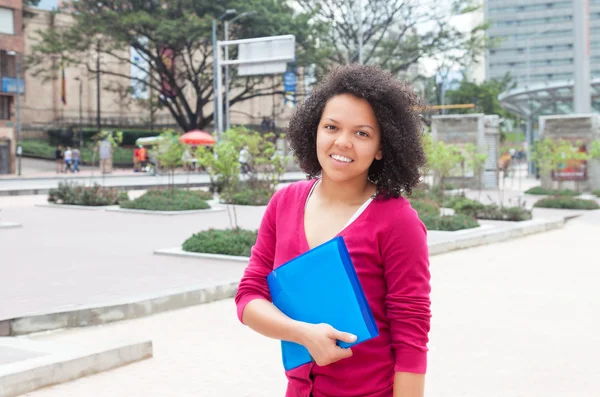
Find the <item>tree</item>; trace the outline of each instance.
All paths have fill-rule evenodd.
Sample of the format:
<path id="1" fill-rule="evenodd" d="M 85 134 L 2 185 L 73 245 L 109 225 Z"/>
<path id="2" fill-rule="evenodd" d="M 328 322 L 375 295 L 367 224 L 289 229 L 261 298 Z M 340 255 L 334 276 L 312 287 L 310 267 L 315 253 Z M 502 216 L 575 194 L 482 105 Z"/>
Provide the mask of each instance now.
<path id="1" fill-rule="evenodd" d="M 456 104 L 475 103 L 475 109 L 458 109 L 454 111 L 457 113 L 473 113 L 496 114 L 503 118 L 508 118 L 515 119 L 514 115 L 503 108 L 498 99 L 499 94 L 515 86 L 509 74 L 498 80 L 488 80 L 479 84 L 469 81 L 465 77 L 460 83 L 459 87 L 455 90 L 450 90 L 446 92 L 446 99 L 449 104 Z"/>
<path id="2" fill-rule="evenodd" d="M 217 2 L 205 0 L 181 0 L 177 1 L 155 0 L 148 1 L 132 0 L 79 0 L 66 3 L 64 10 L 69 10 L 73 20 L 72 26 L 39 33 L 39 43 L 34 46 L 27 60 L 34 73 L 51 77 L 60 66 L 84 65 L 89 72 L 112 77 L 120 81 L 124 90 L 128 88 L 132 79 L 141 86 L 160 94 L 159 105 L 168 110 L 183 131 L 205 127 L 213 121 L 213 114 L 207 108 L 213 103 L 212 20 L 223 14 L 226 9 L 236 9 L 238 14 L 247 11 L 258 11 L 239 21 L 231 30 L 230 39 L 290 34 L 296 37 L 296 64 L 303 65 L 319 62 L 319 50 L 315 48 L 316 38 L 320 35 L 322 23 L 309 23 L 313 15 L 296 11 L 286 2 L 267 0 L 225 0 Z M 235 81 L 235 68 L 232 68 L 235 89 L 230 98 L 231 105 L 258 96 L 284 94 L 275 88 L 278 84 L 265 86 L 263 76 L 241 78 Z M 141 78 L 106 67 L 108 63 L 131 64 L 140 69 Z M 128 54 L 132 47 L 143 60 L 142 65 L 133 62 Z M 101 55 L 102 62 L 98 71 L 94 60 L 97 53 Z M 222 25 L 218 25 L 219 37 L 222 38 Z M 55 60 L 49 68 L 48 59 Z"/>
<path id="3" fill-rule="evenodd" d="M 167 171 L 169 176 L 169 186 L 172 192 L 175 186 L 174 181 L 174 175 L 177 168 L 182 165 L 182 157 L 185 150 L 185 145 L 179 141 L 179 134 L 178 134 L 171 130 L 167 130 L 160 134 L 160 138 L 156 147 L 150 155 L 156 157 L 157 163 L 155 167 L 159 166 Z"/>
<path id="4" fill-rule="evenodd" d="M 479 193 L 479 197 L 481 196 L 482 184 L 482 180 L 481 175 L 485 167 L 486 161 L 487 163 L 488 154 L 479 152 L 478 147 L 475 145 L 470 143 L 464 146 L 465 153 L 466 167 L 473 170 L 476 181 L 477 186 Z"/>
<path id="5" fill-rule="evenodd" d="M 433 172 L 435 177 L 439 182 L 441 201 L 444 202 L 445 192 L 445 179 L 450 176 L 452 172 L 459 164 L 462 158 L 456 145 L 448 144 L 440 140 L 434 141 L 429 133 L 424 136 L 425 143 L 424 146 L 426 152 L 427 164 L 427 169 Z"/>
<path id="6" fill-rule="evenodd" d="M 424 58 L 449 59 L 455 64 L 471 65 L 479 59 L 485 46 L 483 33 L 488 26 L 484 24 L 474 27 L 470 32 L 463 32 L 451 24 L 452 16 L 465 15 L 479 8 L 472 5 L 470 0 L 451 0 L 444 2 L 401 0 L 335 0 L 328 1 L 314 0 L 296 0 L 304 11 L 315 15 L 315 20 L 328 22 L 327 35 L 321 38 L 327 47 L 330 61 L 336 64 L 345 64 L 359 61 L 359 41 L 362 36 L 363 50 L 363 63 L 377 65 L 390 71 L 394 74 L 404 71 Z"/>

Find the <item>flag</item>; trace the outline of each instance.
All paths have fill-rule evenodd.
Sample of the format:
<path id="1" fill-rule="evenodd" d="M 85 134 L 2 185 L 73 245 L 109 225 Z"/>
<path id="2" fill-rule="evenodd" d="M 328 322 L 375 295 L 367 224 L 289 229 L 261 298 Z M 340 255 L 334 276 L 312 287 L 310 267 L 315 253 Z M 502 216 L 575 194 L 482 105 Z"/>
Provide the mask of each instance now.
<path id="1" fill-rule="evenodd" d="M 65 71 L 64 64 L 61 68 L 61 99 L 63 104 L 65 105 L 67 104 L 66 93 L 66 86 Z"/>

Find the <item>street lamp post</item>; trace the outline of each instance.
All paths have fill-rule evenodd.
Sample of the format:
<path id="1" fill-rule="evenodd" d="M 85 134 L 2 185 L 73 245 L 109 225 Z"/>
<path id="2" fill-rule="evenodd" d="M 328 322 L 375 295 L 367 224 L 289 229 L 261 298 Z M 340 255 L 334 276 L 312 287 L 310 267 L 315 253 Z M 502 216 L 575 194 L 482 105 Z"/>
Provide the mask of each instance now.
<path id="1" fill-rule="evenodd" d="M 21 91 L 21 63 L 19 53 L 15 51 L 8 51 L 7 54 L 15 57 L 16 75 L 16 102 L 17 124 L 17 152 L 18 172 L 18 176 L 21 176 L 21 161 L 22 157 L 21 136 L 21 105 L 20 101 Z"/>
<path id="2" fill-rule="evenodd" d="M 230 112 L 229 89 L 229 65 L 225 65 L 225 118 L 226 130 L 230 130 Z M 257 11 L 247 11 L 237 16 L 229 21 L 226 20 L 224 23 L 224 40 L 227 41 L 229 40 L 229 23 L 232 23 L 239 19 L 249 15 L 255 14 Z M 229 47 L 225 45 L 225 60 L 228 60 L 229 51 Z"/>
<path id="3" fill-rule="evenodd" d="M 79 144 L 80 149 L 84 148 L 83 147 L 83 135 L 82 124 L 83 126 L 82 119 L 82 79 L 79 77 L 75 77 L 75 80 L 79 82 L 79 131 L 80 135 Z"/>
<path id="4" fill-rule="evenodd" d="M 217 131 L 217 109 L 218 105 L 217 96 L 217 47 L 217 22 L 227 16 L 236 13 L 236 9 L 227 9 L 222 15 L 217 18 L 212 20 L 212 36 L 213 58 L 213 101 L 214 105 L 213 116 L 213 120 L 214 130 Z"/>

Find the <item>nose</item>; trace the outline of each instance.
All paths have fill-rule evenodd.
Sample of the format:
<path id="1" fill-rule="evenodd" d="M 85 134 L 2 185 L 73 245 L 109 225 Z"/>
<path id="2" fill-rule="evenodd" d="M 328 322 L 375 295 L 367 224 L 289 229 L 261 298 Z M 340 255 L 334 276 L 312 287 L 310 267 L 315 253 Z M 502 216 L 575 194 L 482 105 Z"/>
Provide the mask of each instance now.
<path id="1" fill-rule="evenodd" d="M 347 149 L 352 147 L 352 144 L 349 135 L 351 134 L 342 131 L 337 137 L 335 141 L 335 145 L 341 148 Z"/>

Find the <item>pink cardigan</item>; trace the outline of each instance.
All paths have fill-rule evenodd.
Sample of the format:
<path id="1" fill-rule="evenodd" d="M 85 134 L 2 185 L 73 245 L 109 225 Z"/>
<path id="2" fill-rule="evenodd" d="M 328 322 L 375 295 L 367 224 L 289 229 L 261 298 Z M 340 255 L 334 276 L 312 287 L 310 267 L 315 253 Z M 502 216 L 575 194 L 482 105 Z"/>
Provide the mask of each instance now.
<path id="1" fill-rule="evenodd" d="M 426 373 L 427 347 L 430 324 L 430 277 L 426 230 L 416 212 L 405 198 L 373 200 L 361 215 L 338 234 L 343 236 L 381 334 L 376 338 L 353 347 L 353 357 L 322 367 L 312 363 L 287 372 L 288 382 L 286 397 L 368 397 L 392 397 L 394 372 Z M 260 227 L 256 244 L 252 250 L 251 257 L 240 284 L 235 300 L 240 321 L 246 304 L 255 299 L 270 299 L 266 276 L 273 269 L 309 250 L 304 229 L 304 206 L 310 190 L 316 180 L 295 183 L 277 192 L 270 201 Z"/>

